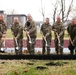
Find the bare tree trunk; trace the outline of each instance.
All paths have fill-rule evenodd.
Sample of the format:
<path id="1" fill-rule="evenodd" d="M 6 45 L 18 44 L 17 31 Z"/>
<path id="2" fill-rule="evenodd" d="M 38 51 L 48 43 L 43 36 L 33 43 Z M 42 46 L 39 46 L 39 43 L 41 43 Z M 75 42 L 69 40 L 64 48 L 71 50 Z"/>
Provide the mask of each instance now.
<path id="1" fill-rule="evenodd" d="M 45 11 L 43 7 L 43 3 L 42 0 L 41 1 L 41 13 L 43 17 L 43 23 L 45 19 Z"/>
<path id="2" fill-rule="evenodd" d="M 12 16 L 11 15 L 12 19 L 12 23 L 10 24 L 13 24 L 13 19 L 14 19 L 13 15 L 15 12 L 14 8 L 11 12 Z"/>
<path id="3" fill-rule="evenodd" d="M 61 4 L 62 16 L 62 22 L 64 22 L 64 18 L 65 6 L 65 0 L 61 0 Z"/>
<path id="4" fill-rule="evenodd" d="M 67 10 L 66 21 L 67 21 L 69 15 L 72 9 L 73 1 L 74 0 L 71 0 L 71 3 L 70 3 L 68 11 Z"/>
<path id="5" fill-rule="evenodd" d="M 53 18 L 53 23 L 55 23 L 55 20 L 57 9 L 58 6 L 57 1 L 55 5 L 53 3 L 54 7 Z"/>
<path id="6" fill-rule="evenodd" d="M 7 26 L 11 27 L 13 23 L 13 17 L 14 19 L 13 14 L 15 14 L 15 10 L 14 9 L 10 12 L 11 16 L 7 19 L 9 20 L 7 20 L 9 25 Z"/>
<path id="7" fill-rule="evenodd" d="M 65 10 L 66 5 L 65 4 L 66 2 L 65 2 L 66 0 L 57 0 L 55 4 L 52 5 L 54 6 L 54 11 L 53 11 L 53 22 L 55 22 L 55 18 L 57 14 L 57 10 L 59 13 L 58 15 L 61 15 L 61 20 L 62 20 L 62 22 L 64 22 L 67 21 L 68 18 L 69 17 L 71 11 L 72 11 L 72 7 L 73 7 L 73 0 L 71 0 L 71 2 L 68 9 L 67 9 L 67 11 Z M 58 7 L 60 5 L 60 9 L 58 10 Z M 66 12 L 68 12 L 66 13 Z"/>

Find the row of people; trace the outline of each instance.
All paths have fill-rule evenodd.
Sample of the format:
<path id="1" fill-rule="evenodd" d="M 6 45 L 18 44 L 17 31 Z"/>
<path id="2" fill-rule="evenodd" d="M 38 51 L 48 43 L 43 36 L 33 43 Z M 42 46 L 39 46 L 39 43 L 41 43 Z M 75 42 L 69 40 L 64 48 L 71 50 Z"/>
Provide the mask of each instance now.
<path id="1" fill-rule="evenodd" d="M 14 39 L 14 43 L 15 49 L 16 54 L 22 54 L 23 42 L 23 29 L 26 33 L 27 41 L 27 48 L 30 54 L 34 54 L 36 41 L 37 33 L 37 28 L 35 20 L 34 22 L 31 15 L 29 13 L 27 16 L 27 20 L 25 24 L 25 25 L 24 29 L 21 24 L 19 22 L 18 17 L 14 17 L 14 22 L 11 27 L 12 34 Z M 47 54 L 50 54 L 50 48 L 52 36 L 52 32 L 51 32 L 53 29 L 55 36 L 55 40 L 54 38 L 55 45 L 55 49 L 57 54 L 63 54 L 64 35 L 64 26 L 62 22 L 61 21 L 60 17 L 58 15 L 57 20 L 52 26 L 51 26 L 49 22 L 49 18 L 46 18 L 45 22 L 41 25 L 40 32 L 42 35 L 42 54 L 45 54 L 45 46 L 47 49 Z M 67 30 L 70 36 L 70 46 L 69 44 L 70 53 L 73 54 L 75 49 L 76 35 L 75 36 L 76 32 L 76 29 L 75 31 L 76 27 L 76 21 L 74 18 L 71 23 L 69 23 Z M 0 49 L 1 51 L 2 43 L 2 37 L 6 32 L 7 28 L 5 22 L 3 21 L 3 17 L 4 16 L 0 15 Z"/>
<path id="2" fill-rule="evenodd" d="M 49 22 L 49 18 L 46 18 L 44 23 L 41 25 L 40 32 L 42 35 L 42 54 L 45 54 L 45 50 L 47 47 L 47 54 L 50 54 L 50 48 L 52 36 L 52 29 L 54 31 L 55 35 L 55 49 L 57 54 L 63 54 L 63 48 L 64 38 L 63 40 L 64 36 L 64 28 L 63 24 L 60 19 L 60 17 L 57 17 L 57 22 L 52 25 L 54 26 L 51 26 Z M 35 52 L 34 47 L 36 42 L 36 38 L 37 32 L 36 24 L 32 19 L 31 15 L 28 15 L 27 18 L 28 19 L 25 25 L 24 30 L 26 31 L 27 39 L 27 49 L 28 49 L 30 54 L 34 54 L 34 50 Z M 29 43 L 29 42 L 30 39 L 31 38 L 32 43 Z M 29 39 L 29 35 L 30 37 Z"/>

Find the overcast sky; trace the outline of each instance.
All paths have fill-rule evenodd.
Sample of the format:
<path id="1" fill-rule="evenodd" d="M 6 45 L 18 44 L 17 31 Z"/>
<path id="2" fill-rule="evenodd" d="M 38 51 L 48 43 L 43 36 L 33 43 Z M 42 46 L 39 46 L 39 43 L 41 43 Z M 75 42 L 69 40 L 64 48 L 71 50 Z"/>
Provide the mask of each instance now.
<path id="1" fill-rule="evenodd" d="M 3 10 L 7 12 L 5 13 L 10 13 L 14 8 L 15 12 L 15 13 L 22 14 L 26 14 L 27 15 L 29 13 L 32 15 L 34 20 L 38 21 L 42 20 L 41 9 L 41 0 L 0 0 L 0 10 Z M 45 13 L 46 17 L 48 17 L 52 19 L 52 13 L 53 15 L 52 11 L 53 13 L 53 8 L 54 8 L 52 4 L 53 3 L 54 4 L 56 0 L 43 0 L 43 6 L 45 9 Z M 66 4 L 66 9 L 70 3 L 70 0 L 65 0 L 67 1 Z M 76 3 L 76 0 L 74 0 L 74 7 Z M 44 7 L 44 5 L 45 5 L 45 6 Z"/>

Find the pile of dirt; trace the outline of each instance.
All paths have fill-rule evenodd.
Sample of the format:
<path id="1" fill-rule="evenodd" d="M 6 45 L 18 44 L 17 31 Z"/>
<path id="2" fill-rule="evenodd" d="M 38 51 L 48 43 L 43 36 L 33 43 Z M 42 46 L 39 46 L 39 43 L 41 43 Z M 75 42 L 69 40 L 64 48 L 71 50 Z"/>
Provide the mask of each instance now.
<path id="1" fill-rule="evenodd" d="M 36 70 L 43 70 L 48 68 L 44 66 L 43 66 L 38 66 L 37 65 Z"/>
<path id="2" fill-rule="evenodd" d="M 51 61 L 53 62 L 46 63 L 45 65 L 50 66 L 63 66 L 65 64 L 70 64 L 67 62 L 58 62 L 60 61 L 55 62 Z"/>

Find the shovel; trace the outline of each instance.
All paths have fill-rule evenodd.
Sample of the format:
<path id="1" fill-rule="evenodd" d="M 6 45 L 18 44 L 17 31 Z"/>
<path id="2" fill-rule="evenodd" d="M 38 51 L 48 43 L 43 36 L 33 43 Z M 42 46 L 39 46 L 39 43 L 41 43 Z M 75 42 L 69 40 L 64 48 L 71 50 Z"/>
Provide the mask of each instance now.
<path id="1" fill-rule="evenodd" d="M 17 41 L 17 39 L 15 39 L 16 45 L 17 45 L 16 49 L 18 50 L 19 49 Z"/>

